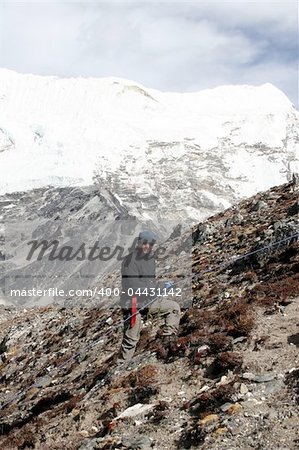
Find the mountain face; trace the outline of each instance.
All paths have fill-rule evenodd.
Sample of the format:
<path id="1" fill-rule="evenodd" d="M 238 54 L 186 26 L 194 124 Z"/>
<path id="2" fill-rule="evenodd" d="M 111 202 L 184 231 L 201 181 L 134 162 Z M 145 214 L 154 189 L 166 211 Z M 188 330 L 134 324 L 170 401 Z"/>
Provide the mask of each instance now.
<path id="1" fill-rule="evenodd" d="M 81 291 L 76 297 L 87 295 L 87 301 L 91 300 L 91 293 L 84 294 L 83 290 L 93 289 L 96 285 L 103 284 L 102 279 L 116 267 L 120 268 L 120 261 L 136 246 L 136 239 L 141 229 L 150 229 L 156 234 L 158 243 L 170 236 L 172 232 L 180 234 L 180 227 L 176 227 L 176 222 L 168 219 L 157 224 L 147 219 L 142 220 L 132 216 L 113 194 L 96 185 L 88 186 L 49 188 L 37 188 L 26 191 L 15 192 L 0 196 L 0 303 L 11 303 L 19 305 L 43 305 L 58 301 L 64 303 L 68 298 L 69 289 Z M 191 238 L 184 249 L 191 256 Z M 32 292 L 32 288 L 43 290 L 42 296 Z M 117 284 L 109 284 L 109 287 L 120 289 L 119 280 Z M 95 293 L 92 298 L 97 301 L 101 298 Z M 65 295 L 58 295 L 57 290 L 64 290 Z M 44 291 L 55 287 L 55 291 Z M 31 290 L 30 294 L 24 290 Z"/>
<path id="2" fill-rule="evenodd" d="M 116 78 L 73 78 L 69 79 L 18 74 L 3 68 L 0 72 L 0 164 L 1 170 L 0 193 L 19 191 L 52 185 L 57 187 L 87 185 L 96 180 L 100 187 L 111 193 L 130 214 L 145 217 L 157 223 L 167 216 L 171 220 L 196 222 L 257 192 L 287 181 L 292 172 L 298 171 L 298 113 L 285 95 L 271 84 L 265 84 L 259 87 L 247 86 L 225 86 L 193 93 L 170 93 L 149 89 L 130 81 Z"/>
<path id="3" fill-rule="evenodd" d="M 19 296 L 10 296 L 10 289 L 30 289 L 34 288 L 45 289 L 55 286 L 56 289 L 86 289 L 94 285 L 118 263 L 117 254 L 110 258 L 99 257 L 101 249 L 109 248 L 112 255 L 118 245 L 127 251 L 138 234 L 141 224 L 110 196 L 99 192 L 96 186 L 83 186 L 79 187 L 37 188 L 0 196 L 0 213 L 2 224 L 2 230 L 0 252 L 0 301 L 16 303 L 20 305 L 36 304 L 40 305 L 50 303 L 54 300 L 59 300 L 59 296 L 46 294 L 41 296 L 33 295 Z"/>

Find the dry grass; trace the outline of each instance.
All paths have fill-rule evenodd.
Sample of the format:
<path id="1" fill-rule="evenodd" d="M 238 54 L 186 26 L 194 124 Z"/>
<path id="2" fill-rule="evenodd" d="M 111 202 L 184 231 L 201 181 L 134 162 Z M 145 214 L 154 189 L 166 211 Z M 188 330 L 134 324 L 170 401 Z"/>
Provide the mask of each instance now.
<path id="1" fill-rule="evenodd" d="M 242 356 L 239 354 L 235 352 L 223 352 L 216 356 L 214 363 L 214 374 L 218 376 L 222 375 L 226 373 L 230 370 L 235 372 L 240 371 L 242 364 Z"/>
<path id="2" fill-rule="evenodd" d="M 225 307 L 222 306 L 218 311 L 218 323 L 223 327 L 227 334 L 234 337 L 245 336 L 249 335 L 254 325 L 254 319 L 251 307 L 244 299 L 238 299 L 231 304 Z"/>
<path id="3" fill-rule="evenodd" d="M 140 368 L 136 371 L 131 372 L 127 375 L 123 376 L 118 382 L 123 387 L 133 387 L 133 388 L 137 387 L 141 388 L 142 387 L 148 387 L 158 382 L 159 371 L 157 366 L 149 364 Z"/>
<path id="4" fill-rule="evenodd" d="M 191 414 L 203 418 L 205 415 L 214 413 L 219 411 L 219 407 L 226 402 L 230 402 L 235 392 L 235 388 L 234 388 L 232 383 L 226 385 L 220 386 L 215 388 L 210 391 L 202 393 L 196 398 L 190 402 L 186 403 L 184 408 L 188 409 Z"/>
<path id="5" fill-rule="evenodd" d="M 282 304 L 289 301 L 290 298 L 294 298 L 299 296 L 299 274 L 295 274 L 294 276 L 283 278 L 257 285 L 251 295 L 250 299 L 256 304 L 260 306 L 271 306 L 278 302 Z"/>

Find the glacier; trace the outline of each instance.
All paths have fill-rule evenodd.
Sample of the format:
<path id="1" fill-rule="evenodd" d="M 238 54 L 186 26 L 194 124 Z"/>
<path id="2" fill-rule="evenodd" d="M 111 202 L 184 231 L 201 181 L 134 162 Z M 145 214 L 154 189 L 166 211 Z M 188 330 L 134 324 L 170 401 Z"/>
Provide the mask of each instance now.
<path id="1" fill-rule="evenodd" d="M 163 92 L 145 87 L 133 81 L 113 77 L 103 78 L 64 78 L 17 73 L 7 69 L 0 69 L 0 194 L 48 186 L 81 186 L 95 184 L 105 192 L 112 193 L 115 199 L 133 214 L 146 217 L 158 222 L 164 217 L 174 220 L 198 221 L 237 202 L 241 199 L 289 180 L 293 172 L 299 172 L 298 128 L 299 118 L 298 112 L 283 92 L 268 82 L 260 86 L 240 85 L 227 85 L 192 93 Z"/>

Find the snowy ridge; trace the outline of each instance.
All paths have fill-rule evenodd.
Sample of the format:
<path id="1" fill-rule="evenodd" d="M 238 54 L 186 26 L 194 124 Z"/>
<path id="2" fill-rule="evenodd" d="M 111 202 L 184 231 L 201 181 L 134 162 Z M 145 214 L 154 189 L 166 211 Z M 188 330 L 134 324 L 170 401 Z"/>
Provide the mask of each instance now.
<path id="1" fill-rule="evenodd" d="M 199 219 L 209 211 L 225 207 L 243 197 L 286 181 L 298 164 L 298 113 L 285 95 L 271 84 L 259 86 L 223 86 L 194 93 L 165 93 L 146 88 L 132 81 L 116 78 L 63 78 L 18 74 L 10 70 L 0 69 L 0 158 L 1 172 L 0 193 L 29 189 L 48 185 L 61 186 L 90 184 L 96 179 L 136 213 L 155 208 L 160 215 L 169 214 L 169 203 L 175 206 L 174 214 Z"/>

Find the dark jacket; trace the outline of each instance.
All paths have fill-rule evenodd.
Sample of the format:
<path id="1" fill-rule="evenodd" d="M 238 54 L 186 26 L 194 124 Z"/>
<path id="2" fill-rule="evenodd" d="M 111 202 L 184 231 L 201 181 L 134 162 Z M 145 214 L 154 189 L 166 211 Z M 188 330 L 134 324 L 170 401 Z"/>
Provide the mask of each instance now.
<path id="1" fill-rule="evenodd" d="M 131 305 L 132 292 L 136 294 L 136 290 L 143 291 L 147 289 L 149 295 L 137 295 L 137 306 L 141 307 L 155 298 L 154 296 L 150 296 L 150 288 L 156 288 L 155 277 L 155 261 L 153 253 L 145 254 L 136 248 L 134 251 L 126 256 L 123 261 L 121 270 L 122 278 L 122 288 L 121 305 L 130 307 Z"/>

